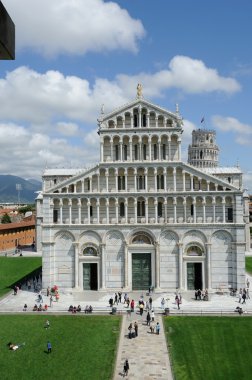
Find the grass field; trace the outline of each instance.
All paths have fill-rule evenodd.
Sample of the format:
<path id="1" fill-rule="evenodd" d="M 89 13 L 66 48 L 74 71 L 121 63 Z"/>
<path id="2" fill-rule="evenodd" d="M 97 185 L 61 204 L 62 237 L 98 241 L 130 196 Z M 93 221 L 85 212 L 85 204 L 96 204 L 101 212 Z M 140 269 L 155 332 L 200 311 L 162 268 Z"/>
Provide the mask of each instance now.
<path id="1" fill-rule="evenodd" d="M 247 257 L 245 258 L 246 266 L 246 272 L 250 273 L 252 276 L 252 257 Z"/>
<path id="2" fill-rule="evenodd" d="M 0 257 L 0 297 L 5 294 L 10 290 L 10 286 L 15 283 L 28 274 L 41 267 L 42 261 L 41 257 Z"/>
<path id="3" fill-rule="evenodd" d="M 60 379 L 111 380 L 113 372 L 115 360 L 121 320 L 120 317 L 102 316 L 49 316 L 50 326 L 49 330 L 43 327 L 48 316 L 19 315 L 19 316 L 7 315 L 9 316 L 0 316 L 1 333 L 0 342 L 0 361 L 1 365 L 0 376 L 1 380 L 18 379 L 37 380 L 48 379 Z M 16 344 L 25 342 L 25 346 L 20 348 L 16 351 L 9 350 L 7 345 L 10 341 Z M 47 354 L 47 343 L 48 339 L 52 345 L 52 354 Z"/>
<path id="4" fill-rule="evenodd" d="M 249 379 L 252 372 L 252 318 L 241 316 L 235 317 L 169 317 L 164 319 L 165 326 L 171 358 L 176 380 L 198 380 L 202 379 L 207 380 L 236 380 Z"/>

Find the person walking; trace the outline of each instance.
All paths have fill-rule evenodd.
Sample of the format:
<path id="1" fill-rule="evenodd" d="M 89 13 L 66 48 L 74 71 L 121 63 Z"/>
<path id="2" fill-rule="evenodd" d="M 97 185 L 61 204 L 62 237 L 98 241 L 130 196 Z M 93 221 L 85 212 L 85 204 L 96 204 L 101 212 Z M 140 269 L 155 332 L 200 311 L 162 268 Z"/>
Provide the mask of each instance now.
<path id="1" fill-rule="evenodd" d="M 47 297 L 49 297 L 50 293 L 50 287 L 48 285 L 47 292 Z"/>
<path id="2" fill-rule="evenodd" d="M 152 310 L 151 313 L 151 321 L 154 322 L 155 317 L 154 310 Z"/>
<path id="3" fill-rule="evenodd" d="M 131 322 L 128 328 L 129 332 L 128 336 L 130 340 L 132 337 L 132 331 L 133 327 Z"/>
<path id="4" fill-rule="evenodd" d="M 165 300 L 163 297 L 161 300 L 161 308 L 164 309 L 165 305 Z"/>
<path id="5" fill-rule="evenodd" d="M 47 344 L 47 350 L 48 354 L 52 352 L 52 346 L 50 341 L 48 341 Z"/>
<path id="6" fill-rule="evenodd" d="M 156 334 L 159 335 L 160 331 L 160 326 L 159 322 L 157 322 L 156 327 Z"/>
<path id="7" fill-rule="evenodd" d="M 151 310 L 152 308 L 152 297 L 149 298 L 149 304 Z"/>
<path id="8" fill-rule="evenodd" d="M 134 326 L 135 333 L 135 337 L 139 336 L 138 335 L 138 325 L 137 321 L 135 321 Z"/>
<path id="9" fill-rule="evenodd" d="M 129 367 L 129 363 L 127 358 L 124 363 L 124 367 L 123 370 L 124 376 L 128 376 Z"/>
<path id="10" fill-rule="evenodd" d="M 147 326 L 150 326 L 151 317 L 149 312 L 148 310 L 146 318 L 147 324 Z"/>

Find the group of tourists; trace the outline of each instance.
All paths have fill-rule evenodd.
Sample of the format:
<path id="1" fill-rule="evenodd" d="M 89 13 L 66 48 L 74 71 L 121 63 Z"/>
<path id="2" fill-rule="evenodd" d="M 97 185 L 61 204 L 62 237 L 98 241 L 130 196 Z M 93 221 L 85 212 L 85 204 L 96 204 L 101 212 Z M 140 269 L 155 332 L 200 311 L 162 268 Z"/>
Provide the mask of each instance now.
<path id="1" fill-rule="evenodd" d="M 208 289 L 203 290 L 199 289 L 197 290 L 195 290 L 195 300 L 201 300 L 208 301 Z"/>

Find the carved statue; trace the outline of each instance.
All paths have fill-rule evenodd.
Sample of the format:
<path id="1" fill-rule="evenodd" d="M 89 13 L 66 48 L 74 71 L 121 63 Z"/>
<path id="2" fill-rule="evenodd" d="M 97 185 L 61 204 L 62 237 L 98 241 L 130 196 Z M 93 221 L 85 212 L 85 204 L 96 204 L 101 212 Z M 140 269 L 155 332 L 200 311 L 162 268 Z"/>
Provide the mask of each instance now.
<path id="1" fill-rule="evenodd" d="M 137 96 L 138 98 L 142 97 L 142 85 L 139 83 L 138 82 L 137 89 Z"/>

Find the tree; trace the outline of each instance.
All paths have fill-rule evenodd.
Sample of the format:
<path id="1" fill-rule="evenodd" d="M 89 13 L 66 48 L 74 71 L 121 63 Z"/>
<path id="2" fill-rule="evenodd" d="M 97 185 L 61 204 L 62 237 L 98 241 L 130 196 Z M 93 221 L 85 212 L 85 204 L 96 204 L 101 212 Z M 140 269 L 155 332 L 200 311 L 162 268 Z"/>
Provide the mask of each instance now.
<path id="1" fill-rule="evenodd" d="M 35 207 L 35 205 L 29 205 L 21 207 L 18 209 L 18 211 L 20 214 L 24 214 L 29 211 L 34 211 Z"/>
<path id="2" fill-rule="evenodd" d="M 10 216 L 6 213 L 5 213 L 2 218 L 1 223 L 4 224 L 11 223 L 12 222 Z"/>

